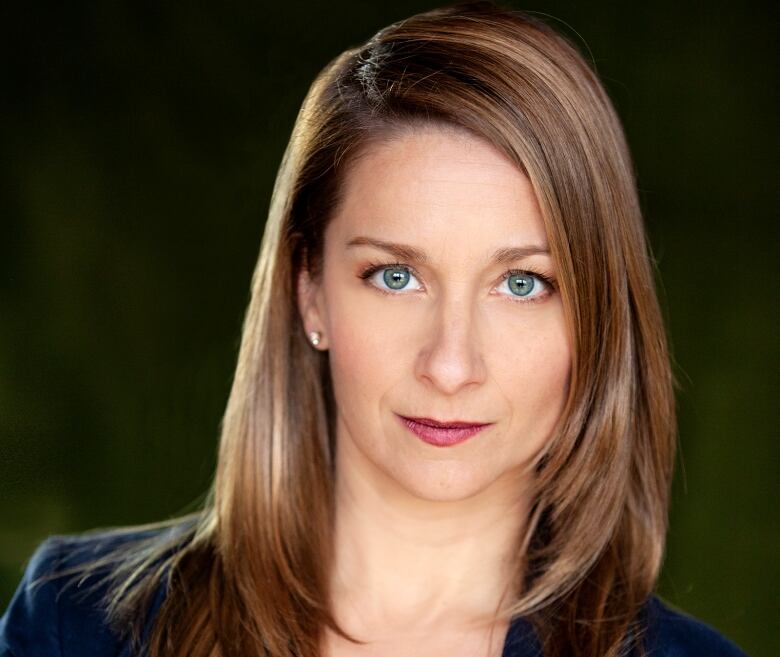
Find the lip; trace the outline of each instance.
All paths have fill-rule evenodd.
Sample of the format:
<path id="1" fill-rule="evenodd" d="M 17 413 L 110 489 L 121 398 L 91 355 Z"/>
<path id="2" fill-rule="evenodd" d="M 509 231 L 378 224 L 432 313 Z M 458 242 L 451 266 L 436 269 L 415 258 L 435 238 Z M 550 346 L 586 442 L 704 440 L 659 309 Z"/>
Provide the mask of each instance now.
<path id="1" fill-rule="evenodd" d="M 415 418 L 398 415 L 399 419 L 405 427 L 426 443 L 439 447 L 447 447 L 461 443 L 477 434 L 492 423 L 476 423 L 465 421 L 449 421 L 445 422 L 428 418 Z"/>

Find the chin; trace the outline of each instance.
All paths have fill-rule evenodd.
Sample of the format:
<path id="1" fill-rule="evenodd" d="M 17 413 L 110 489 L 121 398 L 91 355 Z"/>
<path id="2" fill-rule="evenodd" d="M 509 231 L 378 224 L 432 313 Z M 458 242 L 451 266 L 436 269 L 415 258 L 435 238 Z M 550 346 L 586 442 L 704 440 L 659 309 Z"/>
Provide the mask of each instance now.
<path id="1" fill-rule="evenodd" d="M 397 484 L 405 490 L 408 494 L 421 500 L 441 502 L 456 502 L 476 496 L 487 489 L 496 482 L 499 476 L 490 477 L 484 470 L 480 470 L 468 464 L 453 462 L 430 461 L 423 467 L 417 466 L 398 474 L 394 478 Z"/>

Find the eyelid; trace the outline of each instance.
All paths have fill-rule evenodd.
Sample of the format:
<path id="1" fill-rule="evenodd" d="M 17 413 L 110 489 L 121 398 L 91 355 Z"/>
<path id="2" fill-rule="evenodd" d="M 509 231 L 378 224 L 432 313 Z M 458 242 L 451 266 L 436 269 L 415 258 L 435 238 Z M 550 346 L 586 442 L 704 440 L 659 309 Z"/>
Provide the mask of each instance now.
<path id="1" fill-rule="evenodd" d="M 511 269 L 505 272 L 502 276 L 502 281 L 514 275 L 530 275 L 540 280 L 546 288 L 553 290 L 557 290 L 557 285 L 555 279 L 551 276 L 534 269 L 527 269 L 518 268 L 514 269 Z"/>

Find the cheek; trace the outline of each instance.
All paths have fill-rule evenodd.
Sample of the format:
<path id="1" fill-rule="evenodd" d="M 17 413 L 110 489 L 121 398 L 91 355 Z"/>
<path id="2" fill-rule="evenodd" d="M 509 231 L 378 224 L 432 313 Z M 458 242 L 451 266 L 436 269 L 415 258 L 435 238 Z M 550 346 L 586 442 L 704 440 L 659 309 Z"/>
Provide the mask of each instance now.
<path id="1" fill-rule="evenodd" d="M 494 351 L 492 368 L 497 383 L 507 401 L 512 417 L 513 429 L 519 431 L 537 446 L 548 438 L 563 408 L 568 392 L 571 363 L 571 350 L 562 312 L 555 311 L 546 316 L 534 317 L 536 321 L 521 325 L 515 324 L 513 330 L 497 337 L 506 348 Z"/>
<path id="2" fill-rule="evenodd" d="M 328 298 L 329 359 L 336 400 L 348 400 L 348 405 L 339 405 L 343 410 L 367 408 L 360 401 L 375 400 L 396 381 L 402 376 L 402 358 L 391 357 L 399 348 L 398 315 L 384 313 L 379 304 L 367 302 L 362 294 L 338 294 Z"/>

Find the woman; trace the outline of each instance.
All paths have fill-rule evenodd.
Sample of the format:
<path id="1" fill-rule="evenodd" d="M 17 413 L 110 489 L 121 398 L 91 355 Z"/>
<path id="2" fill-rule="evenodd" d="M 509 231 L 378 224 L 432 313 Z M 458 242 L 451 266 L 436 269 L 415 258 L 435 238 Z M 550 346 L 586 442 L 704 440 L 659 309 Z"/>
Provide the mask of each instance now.
<path id="1" fill-rule="evenodd" d="M 526 14 L 482 2 L 436 9 L 390 26 L 333 60 L 315 80 L 302 106 L 278 175 L 252 286 L 234 381 L 223 420 L 217 474 L 202 512 L 149 526 L 49 539 L 37 550 L 0 625 L 0 653 L 22 657 L 52 655 L 242 656 L 461 655 L 497 656 L 742 655 L 712 629 L 663 605 L 653 594 L 664 549 L 675 434 L 672 376 L 630 158 L 618 117 L 598 79 L 571 44 L 545 24 Z"/>

